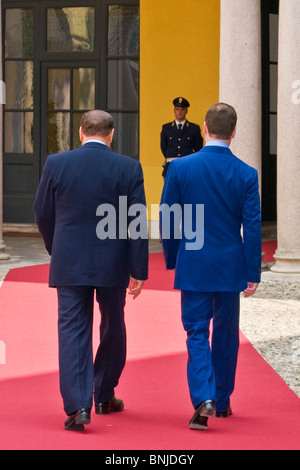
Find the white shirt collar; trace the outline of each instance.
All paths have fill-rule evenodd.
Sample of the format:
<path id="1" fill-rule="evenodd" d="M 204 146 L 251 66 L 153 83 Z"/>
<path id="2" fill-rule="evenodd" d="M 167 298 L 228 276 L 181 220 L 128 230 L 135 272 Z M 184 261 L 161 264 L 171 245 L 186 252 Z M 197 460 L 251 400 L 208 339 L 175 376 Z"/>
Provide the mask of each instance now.
<path id="1" fill-rule="evenodd" d="M 181 124 L 182 125 L 182 129 L 183 128 L 186 122 L 186 120 L 182 121 L 183 122 L 178 122 L 176 119 L 175 122 L 178 129 L 178 125 Z"/>
<path id="2" fill-rule="evenodd" d="M 90 139 L 86 141 L 85 144 L 88 143 L 94 142 L 95 143 L 100 143 L 104 145 L 106 145 L 105 142 L 101 141 L 103 140 L 97 139 Z"/>

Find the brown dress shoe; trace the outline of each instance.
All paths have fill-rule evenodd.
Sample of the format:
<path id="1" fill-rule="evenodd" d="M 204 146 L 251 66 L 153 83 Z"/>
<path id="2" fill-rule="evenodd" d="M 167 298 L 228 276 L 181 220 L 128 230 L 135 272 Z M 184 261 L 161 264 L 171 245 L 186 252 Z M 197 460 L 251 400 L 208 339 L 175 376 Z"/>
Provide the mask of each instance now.
<path id="1" fill-rule="evenodd" d="M 214 416 L 216 406 L 214 401 L 210 400 L 205 400 L 207 401 L 202 402 L 196 409 L 194 414 L 189 423 L 189 427 L 190 429 L 201 430 L 205 430 L 207 429 L 207 425 L 208 417 L 210 417 Z"/>
<path id="2" fill-rule="evenodd" d="M 108 414 L 112 412 L 119 412 L 123 411 L 124 407 L 124 404 L 122 400 L 118 399 L 114 396 L 111 399 L 104 403 L 101 403 L 95 404 L 95 412 L 97 415 L 101 415 Z"/>

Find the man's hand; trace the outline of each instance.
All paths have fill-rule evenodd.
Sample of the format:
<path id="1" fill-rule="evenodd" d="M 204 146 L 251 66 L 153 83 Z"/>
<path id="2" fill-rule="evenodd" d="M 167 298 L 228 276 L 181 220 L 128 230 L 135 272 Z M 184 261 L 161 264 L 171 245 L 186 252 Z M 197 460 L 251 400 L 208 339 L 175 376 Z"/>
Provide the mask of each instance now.
<path id="1" fill-rule="evenodd" d="M 244 298 L 249 297 L 254 294 L 259 284 L 258 283 L 248 282 L 248 286 L 244 291 Z"/>
<path id="2" fill-rule="evenodd" d="M 139 296 L 142 290 L 144 283 L 144 281 L 133 279 L 135 278 L 130 278 L 129 290 L 129 294 L 133 296 L 133 300 L 134 299 Z"/>

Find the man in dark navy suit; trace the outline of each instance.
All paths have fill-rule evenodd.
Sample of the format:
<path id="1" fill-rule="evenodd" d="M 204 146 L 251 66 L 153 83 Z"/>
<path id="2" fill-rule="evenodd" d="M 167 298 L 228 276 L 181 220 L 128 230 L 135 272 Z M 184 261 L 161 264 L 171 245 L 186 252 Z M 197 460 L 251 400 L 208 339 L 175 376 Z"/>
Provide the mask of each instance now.
<path id="1" fill-rule="evenodd" d="M 237 116 L 234 108 L 224 103 L 218 103 L 208 110 L 204 125 L 205 147 L 198 153 L 171 162 L 165 182 L 161 202 L 161 238 L 167 269 L 175 269 L 175 288 L 181 290 L 182 321 L 187 334 L 188 360 L 188 378 L 191 400 L 195 410 L 190 422 L 190 429 L 206 429 L 208 416 L 227 417 L 232 414 L 230 398 L 234 389 L 239 342 L 239 299 L 241 291 L 247 297 L 255 292 L 261 277 L 261 222 L 258 172 L 231 153 L 229 146 L 236 133 Z M 212 348 L 209 343 L 209 328 L 213 318 Z"/>
<path id="2" fill-rule="evenodd" d="M 173 159 L 188 155 L 198 151 L 203 147 L 203 139 L 201 133 L 200 126 L 188 121 L 186 118 L 190 104 L 184 97 L 178 97 L 173 100 L 175 120 L 169 123 L 163 125 L 161 133 L 161 150 L 165 158 L 165 162 L 163 164 L 163 177 L 165 177 L 170 163 Z"/>
<path id="3" fill-rule="evenodd" d="M 114 392 L 125 364 L 126 356 L 126 334 L 124 316 L 126 290 L 129 284 L 129 292 L 135 299 L 139 294 L 148 275 L 148 246 L 147 233 L 128 235 L 131 223 L 136 220 L 129 208 L 140 208 L 139 219 L 140 226 L 146 225 L 145 197 L 142 168 L 139 162 L 111 151 L 110 147 L 114 131 L 113 118 L 105 112 L 96 109 L 84 114 L 81 121 L 80 138 L 83 145 L 78 149 L 49 156 L 46 162 L 36 197 L 34 206 L 37 223 L 51 258 L 49 286 L 58 288 L 60 389 L 63 399 L 65 412 L 69 416 L 65 423 L 65 430 L 82 430 L 89 421 L 94 396 L 96 415 L 123 410 L 123 401 L 116 398 Z M 100 343 L 94 362 L 92 348 L 93 303 L 95 294 L 101 310 Z"/>

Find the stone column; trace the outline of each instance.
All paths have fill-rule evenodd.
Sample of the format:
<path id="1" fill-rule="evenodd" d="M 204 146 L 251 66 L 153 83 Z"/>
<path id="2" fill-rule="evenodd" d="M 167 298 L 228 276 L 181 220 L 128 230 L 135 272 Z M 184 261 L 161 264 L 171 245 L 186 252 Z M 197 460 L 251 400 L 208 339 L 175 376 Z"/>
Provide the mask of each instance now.
<path id="1" fill-rule="evenodd" d="M 277 228 L 278 248 L 275 255 L 276 262 L 272 270 L 273 272 L 294 274 L 300 272 L 300 192 L 299 188 L 300 170 L 300 145 L 299 141 L 300 119 L 300 102 L 299 98 L 300 80 L 300 56 L 299 52 L 300 38 L 300 0 L 281 0 L 279 14 L 279 48 L 278 81 L 278 137 L 277 160 Z"/>
<path id="2" fill-rule="evenodd" d="M 9 259 L 10 257 L 5 251 L 6 246 L 3 241 L 3 170 L 3 111 L 3 106 L 4 102 L 3 97 L 5 97 L 5 93 L 1 93 L 3 87 L 0 91 L 0 261 Z M 0 86 L 4 86 L 2 79 L 3 76 L 2 73 L 2 26 L 1 28 L 2 23 L 1 19 L 2 5 L 0 0 L 0 77 L 1 83 L 0 81 Z"/>
<path id="3" fill-rule="evenodd" d="M 241 159 L 258 170 L 260 181 L 261 179 L 261 0 L 221 0 L 220 55 L 220 91 L 219 100 L 233 106 L 236 110 L 238 115 L 237 134 L 231 145 L 231 150 Z"/>

